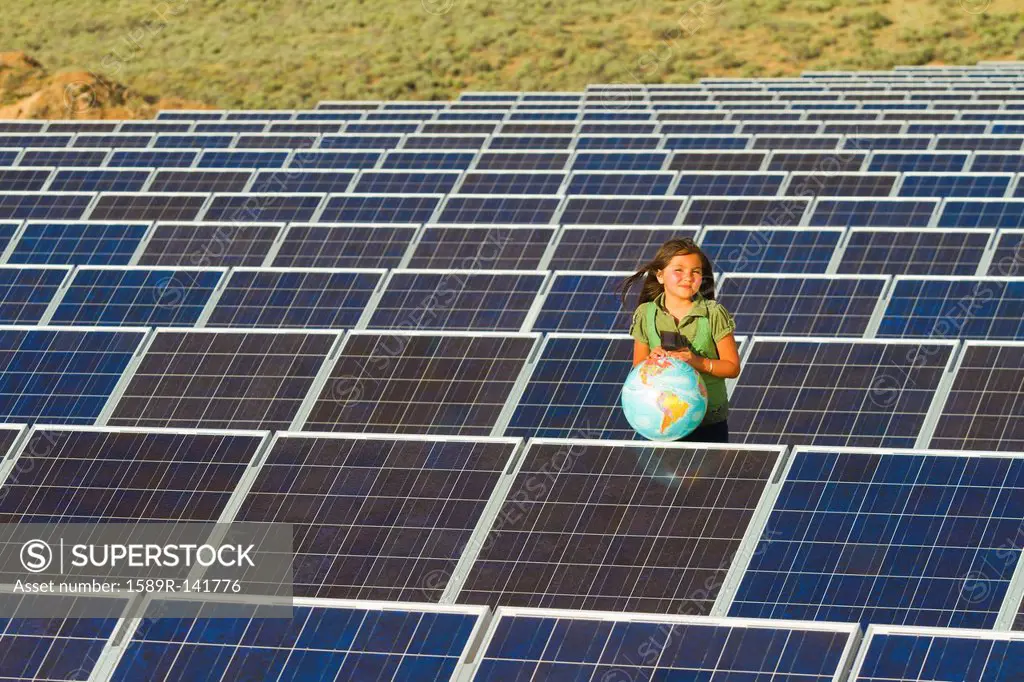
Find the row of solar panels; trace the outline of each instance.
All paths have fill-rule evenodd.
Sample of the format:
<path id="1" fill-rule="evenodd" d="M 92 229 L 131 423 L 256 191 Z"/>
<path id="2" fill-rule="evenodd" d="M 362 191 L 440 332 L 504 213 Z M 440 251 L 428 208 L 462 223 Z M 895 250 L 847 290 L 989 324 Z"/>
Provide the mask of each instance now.
<path id="1" fill-rule="evenodd" d="M 572 332 L 607 333 L 629 329 L 632 310 L 625 310 L 614 289 L 630 272 L 608 273 L 584 271 L 368 269 L 207 268 L 165 269 L 109 266 L 0 266 L 0 324 L 37 324 L 99 326 L 157 326 L 383 330 L 406 328 L 411 315 L 433 311 L 413 328 L 446 331 Z M 740 333 L 754 335 L 885 338 L 950 338 L 1024 341 L 1024 277 L 933 277 L 866 275 L 833 275 L 727 274 L 717 282 L 718 299 L 733 315 Z"/>
<path id="2" fill-rule="evenodd" d="M 121 621 L 117 616 L 93 621 L 12 619 L 0 638 L 16 654 L 0 661 L 0 674 L 9 679 L 65 679 L 73 669 L 97 682 L 148 680 L 170 682 L 260 679 L 390 680 L 394 682 L 526 682 L 530 680 L 592 680 L 598 682 L 643 682 L 651 680 L 771 680 L 778 682 L 915 682 L 926 678 L 1007 682 L 1013 680 L 1024 652 L 1024 639 L 1013 633 L 871 626 L 862 640 L 859 629 L 833 624 L 803 624 L 681 616 L 651 616 L 531 609 L 487 609 L 350 601 L 302 600 L 289 622 L 260 616 L 224 618 L 131 619 L 130 637 L 114 639 Z M 150 609 L 161 609 L 167 602 L 149 601 Z"/>
<path id="3" fill-rule="evenodd" d="M 693 237 L 711 259 L 718 273 L 757 273 L 1020 277 L 1024 263 L 1024 229 L 842 228 L 793 228 L 574 226 L 411 224 L 284 224 L 242 223 L 24 222 L 0 223 L 0 263 L 15 265 L 330 268 L 374 268 L 626 271 L 640 267 L 670 238 Z"/>
<path id="4" fill-rule="evenodd" d="M 0 168 L 74 168 L 145 169 L 174 168 L 256 170 L 260 169 L 305 170 L 423 170 L 528 171 L 807 171 L 823 177 L 839 172 L 873 172 L 1016 173 L 1024 171 L 1024 153 L 999 151 L 926 151 L 884 150 L 861 151 L 704 149 L 700 148 L 670 151 L 606 151 L 484 150 L 419 151 L 376 149 L 297 150 L 287 149 L 207 149 L 191 148 L 151 150 L 79 149 L 48 148 L 0 149 Z M 699 143 L 715 142 L 713 138 L 694 138 Z"/>
<path id="5" fill-rule="evenodd" d="M 6 523 L 243 523 L 260 534 L 260 524 L 291 524 L 294 539 L 290 585 L 271 575 L 247 576 L 244 596 L 357 599 L 721 616 L 843 623 L 1020 630 L 1024 572 L 1017 569 L 1024 516 L 1024 454 L 830 448 L 670 445 L 564 439 L 462 438 L 286 432 L 81 428 L 38 426 L 23 435 L 13 427 L 0 428 L 5 452 L 0 512 Z M 269 541 L 259 538 L 254 555 L 271 551 Z M 0 581 L 14 583 L 13 568 Z"/>
<path id="6" fill-rule="evenodd" d="M 9 167 L 0 169 L 0 192 L 106 192 L 282 194 L 301 193 L 408 194 L 508 194 L 638 196 L 865 197 L 1024 198 L 1024 184 L 1015 173 L 899 173 L 845 172 L 809 173 L 796 171 L 769 173 L 746 171 L 566 171 L 361 170 L 205 169 Z"/>
<path id="7" fill-rule="evenodd" d="M 495 436 L 637 438 L 620 409 L 621 386 L 632 367 L 633 339 L 626 334 L 403 331 L 416 328 L 424 318 L 449 314 L 440 295 L 438 304 L 407 311 L 397 330 L 349 331 L 264 329 L 0 326 L 0 421 L 189 428 L 247 428 Z M 804 337 L 738 336 L 743 372 L 729 381 L 731 442 L 993 450 L 1024 450 L 1024 422 L 1021 418 L 1022 342 Z M 955 330 L 958 317 L 938 320 Z"/>

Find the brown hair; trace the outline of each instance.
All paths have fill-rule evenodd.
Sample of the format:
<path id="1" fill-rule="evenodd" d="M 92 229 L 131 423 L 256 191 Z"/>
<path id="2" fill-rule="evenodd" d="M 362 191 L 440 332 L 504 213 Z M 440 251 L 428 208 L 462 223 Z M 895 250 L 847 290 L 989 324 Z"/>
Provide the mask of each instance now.
<path id="1" fill-rule="evenodd" d="M 710 260 L 693 239 L 687 237 L 667 241 L 659 249 L 653 258 L 636 272 L 622 281 L 618 288 L 623 305 L 629 307 L 626 298 L 629 292 L 638 281 L 644 280 L 637 302 L 637 306 L 653 300 L 664 291 L 663 285 L 658 282 L 656 272 L 664 269 L 676 255 L 698 254 L 701 260 L 703 274 L 699 292 L 705 299 L 714 300 L 715 296 L 714 277 Z"/>

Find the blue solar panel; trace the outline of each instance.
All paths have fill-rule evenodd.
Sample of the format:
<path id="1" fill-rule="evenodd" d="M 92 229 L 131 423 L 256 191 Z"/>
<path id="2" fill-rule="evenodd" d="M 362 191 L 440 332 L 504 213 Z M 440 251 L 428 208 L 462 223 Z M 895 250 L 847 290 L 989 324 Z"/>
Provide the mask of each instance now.
<path id="1" fill-rule="evenodd" d="M 557 229 L 553 226 L 549 227 L 504 226 L 492 227 L 454 226 L 429 226 L 422 233 L 408 264 L 409 269 L 494 269 L 537 270 Z"/>
<path id="2" fill-rule="evenodd" d="M 577 171 L 584 170 L 601 171 L 599 170 L 611 171 L 615 170 L 622 171 L 654 171 L 661 170 L 668 156 L 666 153 L 644 152 L 633 153 L 617 152 L 579 152 L 574 159 L 571 168 Z"/>
<path id="3" fill-rule="evenodd" d="M 718 288 L 717 298 L 734 316 L 738 329 L 750 334 L 784 336 L 837 336 L 860 337 L 865 335 L 873 313 L 879 305 L 889 279 L 883 276 L 811 277 L 802 274 L 786 276 L 770 274 L 756 276 L 735 274 L 727 276 Z"/>
<path id="4" fill-rule="evenodd" d="M 206 325 L 213 327 L 309 328 L 325 329 L 355 326 L 383 275 L 383 270 L 340 271 L 285 269 L 234 269 L 216 303 Z"/>
<path id="5" fill-rule="evenodd" d="M 55 294 L 70 272 L 70 268 L 60 267 L 38 267 L 0 266 L 0 324 L 34 324 L 41 320 Z"/>
<path id="6" fill-rule="evenodd" d="M 842 148 L 849 150 L 883 150 L 926 151 L 931 146 L 932 138 L 926 135 L 912 136 L 899 135 L 885 136 L 875 136 L 858 135 L 848 137 Z"/>
<path id="7" fill-rule="evenodd" d="M 662 244 L 670 239 L 684 237 L 694 238 L 697 227 L 652 228 L 630 227 L 573 227 L 564 227 L 547 269 L 556 270 L 634 271 L 654 253 Z"/>
<path id="8" fill-rule="evenodd" d="M 923 152 L 919 153 L 907 152 L 873 152 L 867 171 L 875 172 L 881 171 L 894 172 L 939 172 L 958 173 L 963 171 L 968 158 L 968 154 L 946 152 L 938 153 Z M 980 170 L 974 163 L 973 170 Z M 996 169 L 984 169 L 992 172 Z"/>
<path id="9" fill-rule="evenodd" d="M 485 135 L 428 135 L 414 134 L 406 137 L 402 146 L 403 150 L 423 150 L 432 149 L 448 151 L 459 149 L 468 150 L 479 150 L 487 139 Z"/>
<path id="10" fill-rule="evenodd" d="M 153 147 L 161 148 L 206 149 L 231 147 L 235 140 L 235 136 L 231 134 L 223 134 L 219 135 L 211 134 L 166 134 L 157 136 Z"/>
<path id="11" fill-rule="evenodd" d="M 739 227 L 709 227 L 700 238 L 700 248 L 706 251 L 716 269 L 726 272 L 800 272 L 824 274 L 843 235 L 843 229 L 802 229 L 770 228 L 754 229 Z"/>
<path id="12" fill-rule="evenodd" d="M 329 197 L 318 222 L 359 223 L 420 223 L 427 222 L 433 214 L 444 195 L 333 195 Z"/>
<path id="13" fill-rule="evenodd" d="M 632 311 L 624 308 L 615 288 L 630 273 L 606 274 L 575 272 L 560 272 L 555 274 L 540 311 L 532 327 L 532 331 L 553 332 L 610 332 L 629 328 Z"/>
<path id="14" fill-rule="evenodd" d="M 809 204 L 809 200 L 805 198 L 792 198 L 781 200 L 746 198 L 742 199 L 698 197 L 691 201 L 683 222 L 687 224 L 699 224 L 715 226 L 795 226 L 799 223 Z"/>
<path id="15" fill-rule="evenodd" d="M 940 174 L 915 174 L 909 173 L 904 175 L 902 184 L 899 191 L 899 196 L 908 197 L 955 197 L 978 198 L 999 198 L 1004 196 L 1013 177 L 1009 174 L 999 175 L 964 174 L 952 175 L 944 173 Z"/>
<path id="16" fill-rule="evenodd" d="M 258 171 L 249 191 L 255 193 L 339 193 L 347 190 L 355 176 L 354 172 L 323 170 L 300 171 L 270 170 Z M 241 191 L 243 188 L 219 190 L 221 191 Z"/>
<path id="17" fill-rule="evenodd" d="M 145 335 L 145 329 L 125 329 L 109 331 L 84 331 L 49 328 L 4 327 L 0 329 L 0 421 L 12 423 L 93 424 Z"/>
<path id="18" fill-rule="evenodd" d="M 1016 562 L 998 559 L 1008 537 L 1013 537 L 1024 521 L 1024 512 L 1011 501 L 1024 495 L 1024 459 L 994 456 L 965 457 L 927 454 L 798 450 L 730 609 L 732 616 L 931 626 L 992 628 Z M 974 576 L 984 574 L 984 590 L 978 590 Z"/>
<path id="19" fill-rule="evenodd" d="M 66 194 L 56 194 L 21 192 L 0 193 L 0 219 L 33 219 L 72 220 L 81 219 L 95 195 L 86 193 Z"/>
<path id="20" fill-rule="evenodd" d="M 106 169 L 65 169 L 58 169 L 54 178 L 48 188 L 48 192 L 136 192 L 142 190 L 151 173 L 150 169 L 130 170 Z"/>
<path id="21" fill-rule="evenodd" d="M 850 233 L 837 269 L 838 274 L 940 275 L 970 276 L 976 274 L 984 253 L 993 235 L 992 230 L 958 230 L 854 228 Z"/>
<path id="22" fill-rule="evenodd" d="M 232 150 L 210 150 L 204 151 L 196 164 L 196 168 L 243 168 L 247 169 L 254 168 L 283 168 L 289 156 L 290 152 L 286 150 L 265 151 L 230 149 Z"/>
<path id="23" fill-rule="evenodd" d="M 454 195 L 449 198 L 439 218 L 439 222 L 450 223 L 485 224 L 550 224 L 561 199 L 557 197 L 523 195 L 505 197 Z"/>
<path id="24" fill-rule="evenodd" d="M 347 134 L 335 135 L 326 135 L 322 138 L 318 148 L 323 149 L 395 149 L 402 139 L 400 135 L 359 135 L 346 133 Z"/>
<path id="25" fill-rule="evenodd" d="M 275 193 L 255 194 L 219 194 L 214 196 L 203 216 L 204 221 L 247 222 L 306 222 L 312 219 L 324 198 L 324 194 L 279 194 Z"/>
<path id="26" fill-rule="evenodd" d="M 113 134 L 91 133 L 82 133 L 76 136 L 71 146 L 78 148 L 144 148 L 149 146 L 154 136 L 143 134 Z"/>
<path id="27" fill-rule="evenodd" d="M 959 279 L 916 279 L 898 278 L 890 294 L 886 310 L 877 333 L 878 337 L 919 337 L 1024 340 L 1024 280 L 981 278 Z"/>
<path id="28" fill-rule="evenodd" d="M 630 136 L 624 135 L 604 135 L 600 136 L 580 136 L 576 141 L 576 150 L 650 150 L 657 149 L 661 143 L 661 137 L 654 135 L 645 136 L 641 135 Z"/>
<path id="29" fill-rule="evenodd" d="M 445 194 L 452 191 L 460 176 L 458 172 L 400 171 L 363 171 L 353 191 L 358 193 L 399 194 L 421 194 L 438 193 Z"/>
<path id="30" fill-rule="evenodd" d="M 813 226 L 858 227 L 927 227 L 939 203 L 939 199 L 907 200 L 897 200 L 868 199 L 860 200 L 830 199 L 820 199 L 813 210 L 809 224 Z"/>
<path id="31" fill-rule="evenodd" d="M 730 436 L 735 442 L 775 444 L 810 444 L 826 446 L 914 447 L 927 413 L 955 349 L 955 341 L 935 340 L 929 342 L 798 339 L 758 337 L 744 360 L 743 369 L 730 396 L 729 415 Z"/>
<path id="32" fill-rule="evenodd" d="M 673 173 L 662 173 L 574 172 L 571 177 L 565 193 L 572 194 L 597 195 L 666 195 L 674 177 Z"/>
<path id="33" fill-rule="evenodd" d="M 118 326 L 195 326 L 224 273 L 216 270 L 163 270 L 144 268 L 79 268 L 48 323 L 56 325 Z"/>
<path id="34" fill-rule="evenodd" d="M 131 150 L 125 151 L 114 150 L 105 166 L 112 168 L 154 168 L 167 167 L 186 168 L 192 166 L 200 151 L 196 149 L 188 150 L 145 150 L 135 151 Z"/>
<path id="35" fill-rule="evenodd" d="M 48 168 L 0 168 L 0 192 L 13 191 L 37 191 L 42 189 L 46 184 L 52 170 Z"/>
<path id="36" fill-rule="evenodd" d="M 1024 154 L 1008 152 L 992 152 L 988 153 L 976 152 L 972 161 L 970 171 L 974 173 L 989 172 L 1006 172 L 1015 173 L 1024 172 Z"/>
<path id="37" fill-rule="evenodd" d="M 13 166 L 16 159 L 21 153 L 21 149 L 0 149 L 0 165 L 6 167 Z M 102 163 L 101 159 L 100 163 Z"/>
<path id="38" fill-rule="evenodd" d="M 503 131 L 510 134 L 493 136 L 488 146 L 488 150 L 505 150 L 568 149 L 572 144 L 573 138 L 569 136 L 563 136 L 551 134 L 543 134 L 548 131 L 541 130 L 535 131 L 537 134 L 528 135 L 524 134 L 511 134 L 507 126 Z"/>
<path id="39" fill-rule="evenodd" d="M 292 169 L 346 169 L 350 170 L 363 169 L 371 169 L 375 167 L 382 154 L 380 151 L 364 152 L 333 151 L 296 151 L 288 167 Z"/>
<path id="40" fill-rule="evenodd" d="M 287 228 L 279 249 L 271 265 L 278 267 L 350 268 L 359 267 L 393 268 L 399 265 L 412 240 L 417 228 L 410 225 L 317 225 L 293 224 Z"/>
<path id="41" fill-rule="evenodd" d="M 27 149 L 17 165 L 21 167 L 97 167 L 103 165 L 109 150 L 73 150 L 51 149 Z M 13 163 L 13 158 L 9 164 Z"/>
<path id="42" fill-rule="evenodd" d="M 427 152 L 393 151 L 388 153 L 381 165 L 381 168 L 390 169 L 424 169 L 465 170 L 471 165 L 476 156 L 476 152 Z"/>
<path id="43" fill-rule="evenodd" d="M 569 158 L 569 153 L 547 152 L 482 152 L 476 164 L 475 170 L 564 170 Z"/>
<path id="44" fill-rule="evenodd" d="M 501 610 L 484 647 L 472 681 L 477 682 L 507 682 L 513 680 L 591 680 L 597 682 L 629 682 L 703 680 L 771 680 L 775 682 L 833 682 L 849 664 L 854 640 L 849 629 L 812 629 L 805 626 L 788 627 L 782 623 L 700 618 L 627 615 L 616 618 L 584 612 L 532 610 Z"/>
<path id="45" fill-rule="evenodd" d="M 954 630 L 945 631 L 883 626 L 870 629 L 868 637 L 862 647 L 863 659 L 851 682 L 914 682 L 939 679 L 1011 681 L 1019 677 L 1019 662 L 1024 659 L 1024 640 L 1009 633 Z"/>
<path id="46" fill-rule="evenodd" d="M 520 331 L 546 279 L 545 273 L 529 272 L 516 273 L 483 270 L 439 272 L 396 270 L 388 281 L 369 322 L 369 328 L 435 329 L 452 331 L 491 330 Z"/>
<path id="47" fill-rule="evenodd" d="M 33 223 L 29 222 L 8 259 L 7 263 L 71 265 L 125 265 L 129 263 L 149 228 L 146 223 L 115 223 L 93 222 L 61 223 Z"/>
<path id="48" fill-rule="evenodd" d="M 73 135 L 66 135 L 42 134 L 37 135 L 25 134 L 21 135 L 17 134 L 0 134 L 0 147 L 17 148 L 43 147 L 52 148 L 65 147 L 69 145 Z"/>
<path id="49" fill-rule="evenodd" d="M 460 194 L 545 194 L 550 195 L 558 193 L 566 177 L 566 173 L 498 171 L 492 172 L 467 172 L 464 177 L 459 189 Z"/>
<path id="50" fill-rule="evenodd" d="M 944 205 L 938 221 L 938 227 L 995 228 L 1015 228 L 1024 227 L 1024 200 L 1008 201 L 975 201 L 947 200 Z"/>
<path id="51" fill-rule="evenodd" d="M 391 607 L 380 609 L 354 602 L 328 604 L 310 601 L 294 606 L 292 620 L 271 617 L 231 618 L 144 618 L 128 643 L 111 678 L 113 682 L 207 680 L 386 680 L 397 682 L 450 682 L 463 662 L 481 616 L 480 611 L 448 609 L 442 612 Z"/>
<path id="52" fill-rule="evenodd" d="M 1006 276 L 1020 276 L 1024 269 L 1024 230 L 1000 230 L 997 235 L 997 239 L 992 259 L 987 269 L 987 275 Z"/>
<path id="53" fill-rule="evenodd" d="M 592 197 L 577 196 L 567 199 L 560 221 L 565 224 L 584 225 L 635 225 L 650 226 L 675 224 L 685 200 L 679 198 L 642 198 Z"/>
<path id="54" fill-rule="evenodd" d="M 684 172 L 679 174 L 679 182 L 674 193 L 678 195 L 735 196 L 756 196 L 765 197 L 776 196 L 786 176 L 782 173 L 724 173 Z"/>

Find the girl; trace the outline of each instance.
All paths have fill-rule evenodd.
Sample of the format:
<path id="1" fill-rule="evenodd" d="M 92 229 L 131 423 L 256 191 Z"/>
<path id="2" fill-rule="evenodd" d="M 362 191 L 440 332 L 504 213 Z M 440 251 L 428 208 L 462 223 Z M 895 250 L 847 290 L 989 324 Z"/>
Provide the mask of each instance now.
<path id="1" fill-rule="evenodd" d="M 707 256 L 691 238 L 672 239 L 662 245 L 652 260 L 622 282 L 620 289 L 624 306 L 628 292 L 639 280 L 644 279 L 630 330 L 634 340 L 633 367 L 650 357 L 668 356 L 684 361 L 701 373 L 708 391 L 708 410 L 699 427 L 682 440 L 698 442 L 728 442 L 728 402 L 725 379 L 739 376 L 740 364 L 734 333 L 735 323 L 730 313 L 714 299 L 714 282 L 711 264 Z"/>

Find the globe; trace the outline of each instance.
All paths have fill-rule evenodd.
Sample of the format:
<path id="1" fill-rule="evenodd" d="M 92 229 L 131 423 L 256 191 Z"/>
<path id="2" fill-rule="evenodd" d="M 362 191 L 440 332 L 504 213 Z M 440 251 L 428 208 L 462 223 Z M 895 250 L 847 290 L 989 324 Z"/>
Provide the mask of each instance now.
<path id="1" fill-rule="evenodd" d="M 649 358 L 634 367 L 625 381 L 621 396 L 622 408 L 629 423 L 639 434 L 650 440 L 659 441 L 677 440 L 690 434 L 703 421 L 707 408 L 707 390 L 702 378 L 695 368 L 682 361 L 667 357 Z"/>

